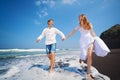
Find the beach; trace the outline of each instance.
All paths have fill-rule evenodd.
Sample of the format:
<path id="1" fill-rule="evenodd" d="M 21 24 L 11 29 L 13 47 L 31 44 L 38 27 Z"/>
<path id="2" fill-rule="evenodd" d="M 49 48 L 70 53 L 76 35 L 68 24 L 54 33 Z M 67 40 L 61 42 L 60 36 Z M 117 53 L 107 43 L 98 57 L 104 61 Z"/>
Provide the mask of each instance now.
<path id="1" fill-rule="evenodd" d="M 110 80 L 120 80 L 120 68 L 119 70 L 120 66 L 120 49 L 111 49 L 111 53 L 110 53 L 105 57 L 97 57 L 94 53 L 93 56 L 93 66 L 98 69 L 99 72 L 108 76 L 112 79 Z"/>
<path id="2" fill-rule="evenodd" d="M 7 54 L 7 58 L 4 58 L 6 57 L 0 59 L 0 80 L 86 80 L 86 69 L 82 70 L 84 69 L 82 68 L 87 66 L 85 63 L 79 64 L 79 56 L 80 50 L 57 50 L 56 57 L 55 66 L 52 74 L 50 74 L 48 69 L 49 67 L 49 61 L 46 55 L 47 54 L 41 54 L 44 53 L 44 50 L 40 50 L 40 53 L 38 49 L 37 53 L 36 51 L 31 52 L 33 51 L 28 52 L 30 51 L 29 50 L 22 52 L 24 50 L 12 50 L 12 52 L 10 53 L 9 50 L 6 54 Z M 110 65 L 113 63 L 108 63 L 111 58 L 111 56 L 108 56 L 113 54 L 110 54 L 107 56 L 103 58 L 99 58 L 95 55 L 93 55 L 93 65 L 91 68 L 91 73 L 95 80 L 118 80 L 117 77 L 115 78 L 117 79 L 112 79 L 112 74 L 113 76 L 117 76 L 117 74 L 115 75 L 113 73 L 115 68 L 110 67 L 115 65 Z M 10 56 L 9 58 L 8 53 L 10 54 L 15 54 L 17 56 L 11 57 Z M 2 57 L 5 52 L 3 52 L 1 53 Z M 21 54 L 23 55 L 20 55 Z M 31 54 L 33 55 L 30 55 Z"/>

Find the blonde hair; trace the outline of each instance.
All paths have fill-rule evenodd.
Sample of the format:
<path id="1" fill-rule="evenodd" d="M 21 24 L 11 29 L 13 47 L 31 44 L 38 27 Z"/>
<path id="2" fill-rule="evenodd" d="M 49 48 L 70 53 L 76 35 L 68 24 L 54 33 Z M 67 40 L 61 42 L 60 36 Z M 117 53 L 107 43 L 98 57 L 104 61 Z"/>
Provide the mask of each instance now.
<path id="1" fill-rule="evenodd" d="M 82 20 L 80 20 L 80 25 L 84 28 L 82 29 L 90 30 L 91 29 L 91 25 L 87 18 L 85 14 L 82 14 L 78 17 L 80 18 L 81 16 Z M 83 24 L 81 24 L 82 22 L 83 20 Z"/>

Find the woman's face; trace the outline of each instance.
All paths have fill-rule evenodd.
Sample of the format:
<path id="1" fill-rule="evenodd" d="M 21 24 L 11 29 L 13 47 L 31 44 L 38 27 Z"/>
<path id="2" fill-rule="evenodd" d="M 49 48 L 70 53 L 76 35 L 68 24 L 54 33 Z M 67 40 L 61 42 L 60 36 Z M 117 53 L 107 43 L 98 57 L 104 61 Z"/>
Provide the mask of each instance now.
<path id="1" fill-rule="evenodd" d="M 53 26 L 54 22 L 51 20 L 52 21 L 48 22 L 48 24 L 51 28 Z"/>

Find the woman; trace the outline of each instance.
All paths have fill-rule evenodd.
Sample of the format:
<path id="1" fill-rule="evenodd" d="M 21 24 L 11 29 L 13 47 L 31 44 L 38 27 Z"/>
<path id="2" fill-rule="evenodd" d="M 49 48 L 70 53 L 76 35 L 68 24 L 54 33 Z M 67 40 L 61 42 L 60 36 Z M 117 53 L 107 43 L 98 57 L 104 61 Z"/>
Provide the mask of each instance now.
<path id="1" fill-rule="evenodd" d="M 75 32 L 79 30 L 81 34 L 80 41 L 80 46 L 81 50 L 79 63 L 80 62 L 81 63 L 83 61 L 87 61 L 87 76 L 88 80 L 91 79 L 93 79 L 92 74 L 91 76 L 90 72 L 92 61 L 92 56 L 93 48 L 94 36 L 96 36 L 96 34 L 94 32 L 91 24 L 88 20 L 85 14 L 81 14 L 79 17 L 79 26 L 78 26 L 71 32 L 66 36 L 66 40 L 67 39 L 75 33 Z"/>

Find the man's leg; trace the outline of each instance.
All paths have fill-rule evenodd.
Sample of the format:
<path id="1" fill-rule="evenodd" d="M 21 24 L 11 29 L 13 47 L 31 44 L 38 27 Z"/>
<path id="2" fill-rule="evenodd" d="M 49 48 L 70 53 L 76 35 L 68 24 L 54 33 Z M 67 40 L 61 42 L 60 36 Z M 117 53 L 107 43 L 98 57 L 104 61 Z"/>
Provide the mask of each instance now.
<path id="1" fill-rule="evenodd" d="M 49 58 L 50 62 L 51 65 L 51 54 L 48 54 L 47 57 Z M 49 70 L 51 66 L 50 64 L 49 68 Z"/>
<path id="2" fill-rule="evenodd" d="M 48 56 L 49 60 L 51 60 L 51 54 L 46 55 Z"/>
<path id="3" fill-rule="evenodd" d="M 53 52 L 51 52 L 51 56 L 50 65 L 50 74 L 53 70 L 53 69 L 55 61 L 55 53 Z"/>

